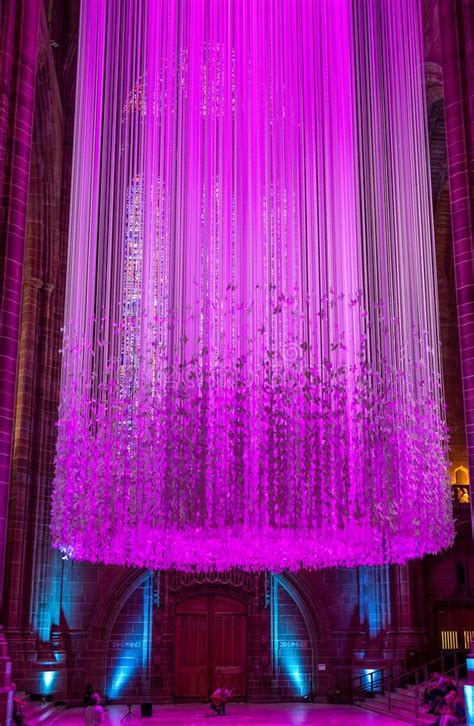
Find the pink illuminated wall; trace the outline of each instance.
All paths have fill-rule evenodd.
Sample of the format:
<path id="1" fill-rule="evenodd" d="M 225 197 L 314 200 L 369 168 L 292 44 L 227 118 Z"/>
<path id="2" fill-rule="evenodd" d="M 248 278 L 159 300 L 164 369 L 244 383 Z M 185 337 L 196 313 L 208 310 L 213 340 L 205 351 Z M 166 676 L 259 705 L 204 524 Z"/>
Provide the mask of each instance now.
<path id="1" fill-rule="evenodd" d="M 113 0 L 106 5 L 85 0 L 82 10 L 70 260 L 63 379 L 53 511 L 53 542 L 79 559 L 163 567 L 272 569 L 400 562 L 449 545 L 453 536 L 439 367 L 438 326 L 431 207 L 427 165 L 419 8 L 415 0 L 323 0 L 250 2 Z"/>

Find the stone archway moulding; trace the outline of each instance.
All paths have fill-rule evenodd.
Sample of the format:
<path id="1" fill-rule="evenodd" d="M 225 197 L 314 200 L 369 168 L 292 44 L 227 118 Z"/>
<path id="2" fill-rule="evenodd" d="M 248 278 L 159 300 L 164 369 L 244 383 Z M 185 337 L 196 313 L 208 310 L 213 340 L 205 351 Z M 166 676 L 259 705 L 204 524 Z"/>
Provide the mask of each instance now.
<path id="1" fill-rule="evenodd" d="M 111 586 L 100 600 L 97 606 L 90 625 L 89 651 L 96 653 L 96 659 L 102 679 L 101 687 L 105 692 L 106 666 L 106 661 L 109 642 L 113 627 L 120 612 L 130 597 L 143 583 L 150 573 L 145 567 L 137 570 L 127 569 Z"/>
<path id="2" fill-rule="evenodd" d="M 287 591 L 297 606 L 303 618 L 308 631 L 311 645 L 312 661 L 311 673 L 313 694 L 316 696 L 317 672 L 317 655 L 322 646 L 325 650 L 329 648 L 331 628 L 327 614 L 321 603 L 316 599 L 312 590 L 301 575 L 285 571 L 274 576 L 279 584 Z"/>

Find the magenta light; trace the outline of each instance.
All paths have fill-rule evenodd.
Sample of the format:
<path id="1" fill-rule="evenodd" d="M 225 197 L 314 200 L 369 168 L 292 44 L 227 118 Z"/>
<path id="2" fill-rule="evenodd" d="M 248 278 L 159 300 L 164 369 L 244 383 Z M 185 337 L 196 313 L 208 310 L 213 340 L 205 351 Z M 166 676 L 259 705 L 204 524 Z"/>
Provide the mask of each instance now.
<path id="1" fill-rule="evenodd" d="M 426 143 L 419 8 L 415 0 L 337 0 L 245 2 L 112 0 L 108 4 L 84 0 L 82 8 L 63 380 L 52 513 L 53 544 L 78 559 L 161 568 L 272 569 L 403 562 L 450 545 L 453 533 L 446 455 L 447 441 L 440 378 L 435 262 Z"/>

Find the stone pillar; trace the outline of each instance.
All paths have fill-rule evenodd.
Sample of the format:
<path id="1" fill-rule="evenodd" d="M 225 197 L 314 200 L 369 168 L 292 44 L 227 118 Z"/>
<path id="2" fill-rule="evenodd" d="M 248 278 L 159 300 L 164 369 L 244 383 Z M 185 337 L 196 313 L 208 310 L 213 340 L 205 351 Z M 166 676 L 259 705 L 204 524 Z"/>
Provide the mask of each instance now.
<path id="1" fill-rule="evenodd" d="M 21 659 L 21 632 L 29 618 L 29 596 L 25 597 L 23 589 L 24 571 L 31 567 L 26 540 L 31 528 L 28 522 L 28 512 L 31 507 L 30 497 L 32 496 L 31 478 L 29 470 L 31 458 L 32 441 L 29 433 L 35 405 L 34 396 L 35 381 L 38 361 L 35 348 L 28 342 L 36 340 L 38 334 L 39 306 L 40 292 L 44 282 L 38 278 L 30 277 L 23 280 L 22 319 L 18 357 L 20 364 L 17 376 L 16 418 L 15 425 L 16 429 L 10 483 L 11 493 L 14 495 L 9 507 L 9 529 L 12 534 L 8 537 L 7 550 L 7 563 L 3 593 L 4 616 L 3 621 L 10 646 L 10 653 L 14 659 Z"/>
<path id="2" fill-rule="evenodd" d="M 473 213 L 474 171 L 473 165 L 474 123 L 474 69 L 472 61 L 474 49 L 474 17 L 471 0 L 443 0 L 439 3 L 440 27 L 443 68 L 447 146 L 452 225 L 461 363 L 468 456 L 470 472 L 474 472 L 474 302 Z"/>
<path id="3" fill-rule="evenodd" d="M 423 644 L 425 636 L 420 626 L 420 618 L 417 609 L 420 605 L 416 602 L 419 595 L 417 579 L 421 576 L 419 572 L 419 563 L 390 566 L 391 614 L 391 624 L 386 635 L 384 648 L 387 659 L 395 661 L 404 659 L 408 651 L 418 651 Z"/>
<path id="4" fill-rule="evenodd" d="M 21 305 L 23 258 L 26 228 L 28 188 L 33 123 L 39 20 L 41 0 L 6 0 L 2 14 L 3 26 L 0 47 L 0 153 L 1 199 L 0 236 L 3 244 L 0 271 L 0 394 L 1 407 L 0 412 L 0 593 L 3 588 L 3 576 L 5 552 L 6 528 L 16 384 L 17 360 Z"/>
<path id="5" fill-rule="evenodd" d="M 0 558 L 0 594 L 3 590 L 8 503 L 15 404 L 18 346 L 21 306 L 23 260 L 25 243 L 29 178 L 34 108 L 39 21 L 41 0 L 5 0 L 2 7 L 2 30 L 0 40 L 0 159 L 1 199 L 0 236 L 2 243 L 0 266 Z M 11 681 L 11 664 L 8 657 L 5 638 L 1 630 L 0 637 L 0 724 L 10 726 L 13 688 Z"/>

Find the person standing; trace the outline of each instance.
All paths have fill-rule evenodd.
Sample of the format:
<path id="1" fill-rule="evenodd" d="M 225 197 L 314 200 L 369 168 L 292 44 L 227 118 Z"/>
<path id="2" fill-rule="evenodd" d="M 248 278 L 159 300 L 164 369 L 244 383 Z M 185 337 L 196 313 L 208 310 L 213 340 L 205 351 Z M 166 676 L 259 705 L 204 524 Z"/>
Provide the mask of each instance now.
<path id="1" fill-rule="evenodd" d="M 86 708 L 85 715 L 85 726 L 95 726 L 104 723 L 105 719 L 105 712 L 101 704 L 101 699 L 99 694 L 95 693 L 90 697 L 90 705 Z"/>
<path id="2" fill-rule="evenodd" d="M 83 700 L 83 706 L 86 707 L 90 705 L 90 700 L 94 692 L 93 689 L 92 685 L 90 683 L 86 684 L 85 689 Z"/>
<path id="3" fill-rule="evenodd" d="M 24 715 L 23 708 L 25 702 L 21 699 L 15 696 L 13 700 L 13 712 L 12 716 L 15 726 L 28 726 Z"/>

